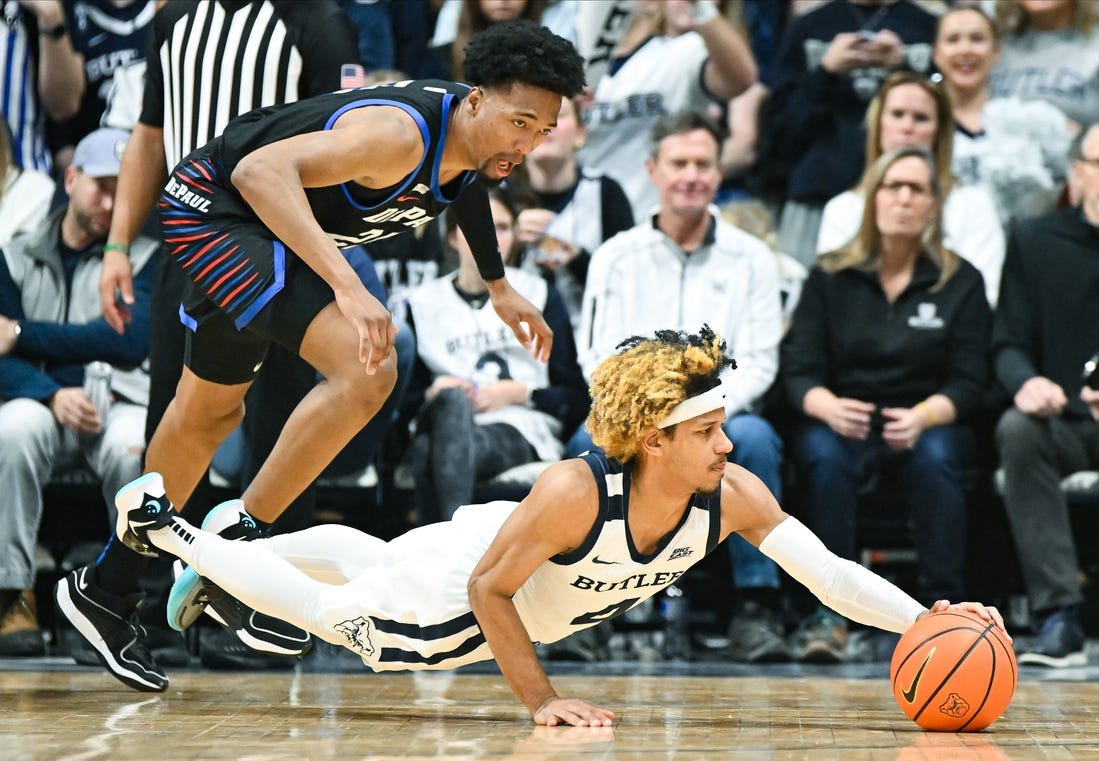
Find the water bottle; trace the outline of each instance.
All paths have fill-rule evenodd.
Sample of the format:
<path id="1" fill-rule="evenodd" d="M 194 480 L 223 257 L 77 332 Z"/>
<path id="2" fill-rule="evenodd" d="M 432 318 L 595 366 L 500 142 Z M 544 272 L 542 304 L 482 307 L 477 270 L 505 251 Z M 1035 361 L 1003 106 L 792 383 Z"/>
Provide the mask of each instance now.
<path id="1" fill-rule="evenodd" d="M 86 364 L 83 389 L 86 395 L 95 406 L 99 415 L 101 428 L 106 425 L 108 412 L 111 405 L 111 392 L 110 388 L 112 371 L 111 365 L 101 361 L 96 361 Z"/>
<path id="2" fill-rule="evenodd" d="M 689 660 L 691 653 L 691 649 L 689 633 L 689 603 L 681 588 L 673 585 L 665 589 L 661 605 L 661 616 L 664 626 L 664 634 L 663 653 L 666 660 Z"/>

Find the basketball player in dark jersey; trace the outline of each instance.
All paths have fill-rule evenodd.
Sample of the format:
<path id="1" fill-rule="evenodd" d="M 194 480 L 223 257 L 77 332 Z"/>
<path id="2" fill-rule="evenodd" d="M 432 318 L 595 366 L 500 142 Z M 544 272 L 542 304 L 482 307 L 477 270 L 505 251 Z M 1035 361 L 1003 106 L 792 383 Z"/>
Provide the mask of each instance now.
<path id="1" fill-rule="evenodd" d="M 492 658 L 536 723 L 611 726 L 615 714 L 581 699 L 559 697 L 538 661 L 532 642 L 551 642 L 619 615 L 668 586 L 735 530 L 845 617 L 899 633 L 930 611 L 895 586 L 860 565 L 833 555 L 807 528 L 783 512 L 766 486 L 748 471 L 726 460 L 732 445 L 722 428 L 725 412 L 720 373 L 732 364 L 723 341 L 705 326 L 698 335 L 662 330 L 653 338 L 630 338 L 593 372 L 588 430 L 606 454 L 589 454 L 549 466 L 523 501 L 461 506 L 450 521 L 419 527 L 387 543 L 346 526 L 325 526 L 241 544 L 195 528 L 175 515 L 158 474 L 148 473 L 119 492 L 117 537 L 140 552 L 156 548 L 176 555 L 253 608 L 294 623 L 330 643 L 349 648 L 374 670 L 449 668 Z M 929 610 L 968 610 L 1003 630 L 1003 619 L 994 607 L 939 600 Z"/>
<path id="2" fill-rule="evenodd" d="M 223 135 L 184 159 L 169 178 L 159 205 L 166 247 L 191 278 L 181 314 L 190 329 L 180 389 L 148 446 L 147 468 L 164 474 L 169 494 L 177 503 L 191 492 L 218 444 L 240 420 L 243 396 L 272 341 L 296 351 L 324 376 L 290 417 L 274 450 L 243 496 L 250 513 L 267 524 L 321 471 L 382 404 L 394 383 L 393 322 L 386 307 L 370 296 L 336 247 L 366 242 L 427 225 L 442 208 L 453 203 L 498 314 L 541 360 L 548 356 L 552 335 L 538 311 L 506 282 L 484 188 L 475 183 L 478 174 L 495 181 L 505 177 L 554 127 L 562 96 L 571 96 L 583 86 L 582 60 L 567 41 L 530 22 L 494 25 L 469 44 L 471 88 L 430 79 L 340 92 L 250 112 L 231 122 Z"/>
<path id="3" fill-rule="evenodd" d="M 337 92 L 246 113 L 229 123 L 222 135 L 184 158 L 168 178 L 159 206 L 166 249 L 189 276 L 180 316 L 189 328 L 183 373 L 175 396 L 148 445 L 145 469 L 162 473 L 172 501 L 183 505 L 202 477 L 217 446 L 241 421 L 244 396 L 273 341 L 300 355 L 324 377 L 294 409 L 270 455 L 244 493 L 246 534 L 273 522 L 380 408 L 396 380 L 391 313 L 368 292 L 337 248 L 414 230 L 453 203 L 497 312 L 539 359 L 547 359 L 553 336 L 539 312 L 506 282 L 485 191 L 476 179 L 501 180 L 554 128 L 562 97 L 572 97 L 584 86 L 582 60 L 569 43 L 532 22 L 494 25 L 469 43 L 469 86 L 431 80 Z"/>

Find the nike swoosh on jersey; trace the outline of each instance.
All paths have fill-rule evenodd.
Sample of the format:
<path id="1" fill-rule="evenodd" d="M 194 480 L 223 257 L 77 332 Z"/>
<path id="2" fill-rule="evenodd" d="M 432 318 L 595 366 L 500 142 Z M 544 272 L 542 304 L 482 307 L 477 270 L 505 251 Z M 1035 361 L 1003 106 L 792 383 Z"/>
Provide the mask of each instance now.
<path id="1" fill-rule="evenodd" d="M 601 560 L 597 555 L 591 559 L 594 564 L 620 564 L 619 561 L 609 560 Z"/>
<path id="2" fill-rule="evenodd" d="M 908 689 L 902 691 L 902 696 L 906 702 L 910 704 L 914 702 L 918 686 L 925 669 L 933 655 L 934 655 L 937 649 L 933 647 L 925 658 L 919 669 L 913 679 Z"/>

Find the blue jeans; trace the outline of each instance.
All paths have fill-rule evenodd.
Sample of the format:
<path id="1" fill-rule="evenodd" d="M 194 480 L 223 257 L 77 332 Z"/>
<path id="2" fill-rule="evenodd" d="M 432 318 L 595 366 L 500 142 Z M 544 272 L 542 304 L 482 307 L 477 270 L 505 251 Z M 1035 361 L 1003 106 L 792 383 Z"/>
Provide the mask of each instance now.
<path id="1" fill-rule="evenodd" d="M 745 413 L 727 419 L 723 429 L 735 446 L 727 459 L 758 476 L 781 504 L 782 499 L 781 480 L 782 442 L 770 424 L 760 416 Z M 778 565 L 735 532 L 725 541 L 732 561 L 734 582 L 738 588 L 779 588 Z M 574 457 L 588 450 L 598 450 L 585 426 L 581 426 L 570 439 L 566 448 L 567 456 Z"/>
<path id="2" fill-rule="evenodd" d="M 925 604 L 941 598 L 957 601 L 963 597 L 966 541 L 967 505 L 965 491 L 965 470 L 975 448 L 975 436 L 968 427 L 960 425 L 937 426 L 924 431 L 913 449 L 895 453 L 887 447 L 880 434 L 872 433 L 865 441 L 840 436 L 825 424 L 815 421 L 806 423 L 795 436 L 792 452 L 802 487 L 804 521 L 834 554 L 853 561 L 856 556 L 856 520 L 861 486 L 879 477 L 885 464 L 897 465 L 902 506 L 907 512 L 918 557 L 917 595 Z"/>

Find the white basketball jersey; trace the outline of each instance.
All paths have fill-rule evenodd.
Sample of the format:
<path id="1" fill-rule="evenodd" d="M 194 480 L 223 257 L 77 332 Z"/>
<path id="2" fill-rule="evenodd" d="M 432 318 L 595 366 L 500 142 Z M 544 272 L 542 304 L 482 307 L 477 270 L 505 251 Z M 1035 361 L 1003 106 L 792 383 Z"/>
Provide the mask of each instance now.
<path id="1" fill-rule="evenodd" d="M 599 487 L 599 515 L 584 543 L 571 553 L 553 558 L 541 565 L 514 596 L 515 605 L 532 641 L 552 642 L 621 614 L 675 582 L 684 572 L 716 547 L 720 538 L 720 490 L 708 495 L 694 494 L 678 527 L 666 536 L 652 554 L 641 554 L 634 544 L 628 528 L 630 478 L 632 467 L 623 466 L 599 453 L 590 452 L 581 456 L 589 465 Z"/>

